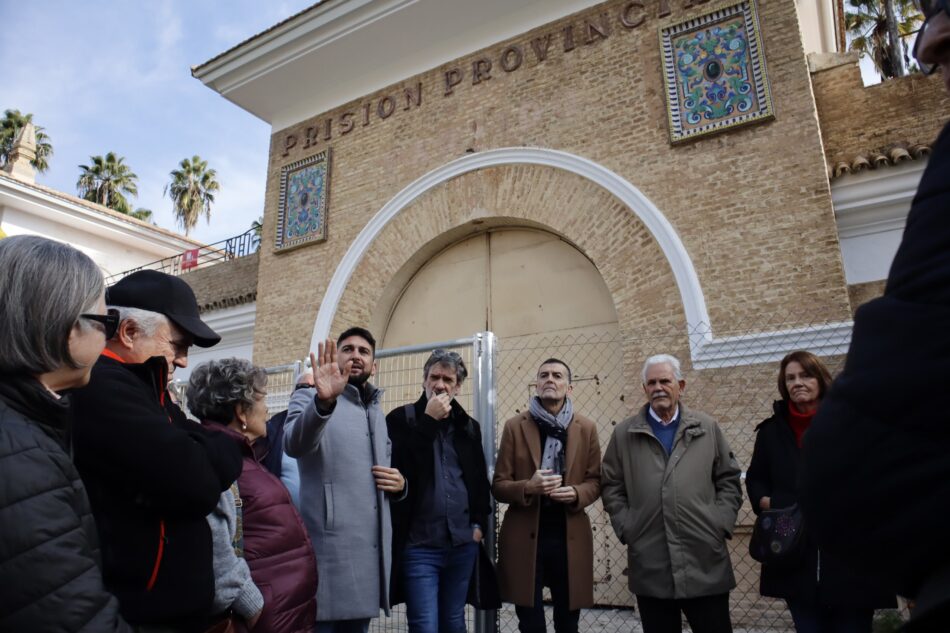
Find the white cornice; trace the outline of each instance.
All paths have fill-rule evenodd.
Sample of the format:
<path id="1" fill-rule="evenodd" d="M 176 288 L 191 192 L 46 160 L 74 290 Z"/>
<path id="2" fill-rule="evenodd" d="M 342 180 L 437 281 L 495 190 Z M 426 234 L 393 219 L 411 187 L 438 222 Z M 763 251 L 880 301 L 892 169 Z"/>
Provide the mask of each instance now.
<path id="1" fill-rule="evenodd" d="M 885 232 L 903 230 L 906 218 L 923 172 L 927 164 L 927 160 L 917 160 L 851 175 L 845 175 L 832 181 L 831 192 L 839 236 L 846 238 Z"/>
<path id="2" fill-rule="evenodd" d="M 209 311 L 201 315 L 201 319 L 216 332 L 221 335 L 238 333 L 244 331 L 253 332 L 256 319 L 256 302 L 242 304 L 237 306 Z"/>
<path id="3" fill-rule="evenodd" d="M 0 206 L 19 210 L 63 225 L 70 226 L 115 241 L 120 241 L 131 247 L 163 257 L 194 248 L 200 244 L 193 240 L 140 223 L 135 223 L 103 213 L 9 178 L 0 178 Z"/>
<path id="4" fill-rule="evenodd" d="M 305 11 L 193 69 L 192 74 L 210 88 L 278 130 L 431 69 L 598 3 L 594 0 L 330 0 Z"/>

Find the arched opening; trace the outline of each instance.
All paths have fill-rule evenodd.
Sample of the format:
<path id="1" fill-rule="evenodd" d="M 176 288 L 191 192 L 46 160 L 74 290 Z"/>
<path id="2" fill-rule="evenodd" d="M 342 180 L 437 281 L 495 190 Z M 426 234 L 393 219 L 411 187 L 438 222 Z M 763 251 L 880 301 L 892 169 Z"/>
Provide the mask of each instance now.
<path id="1" fill-rule="evenodd" d="M 617 316 L 609 291 L 595 266 L 577 248 L 552 233 L 526 228 L 505 228 L 487 231 L 452 244 L 428 260 L 405 286 L 391 311 L 385 322 L 382 346 L 388 348 L 468 336 L 477 331 L 490 330 L 503 340 L 521 336 L 578 331 L 617 332 Z"/>

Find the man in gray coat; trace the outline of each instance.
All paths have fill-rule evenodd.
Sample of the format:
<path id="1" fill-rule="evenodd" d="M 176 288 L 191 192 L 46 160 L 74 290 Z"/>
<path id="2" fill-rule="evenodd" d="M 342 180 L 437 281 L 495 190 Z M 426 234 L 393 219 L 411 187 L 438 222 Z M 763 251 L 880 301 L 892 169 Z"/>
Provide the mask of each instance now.
<path id="1" fill-rule="evenodd" d="M 314 372 L 314 388 L 296 389 L 290 401 L 284 435 L 285 453 L 298 459 L 300 475 L 300 497 L 303 517 L 315 550 L 319 580 L 317 596 L 317 633 L 366 633 L 371 619 L 378 616 L 381 608 L 388 616 L 392 537 L 388 496 L 404 494 L 405 481 L 399 471 L 390 467 L 391 446 L 380 404 L 381 391 L 367 381 L 375 372 L 375 338 L 364 328 L 350 328 L 342 333 L 335 343 L 329 339 L 318 345 L 318 355 L 310 354 Z"/>
<path id="2" fill-rule="evenodd" d="M 694 633 L 732 633 L 728 595 L 736 584 L 725 540 L 731 537 L 742 498 L 739 467 L 717 423 L 706 414 L 688 409 L 679 402 L 686 385 L 677 358 L 667 355 L 649 357 L 642 371 L 643 386 L 648 402 L 638 413 L 615 427 L 604 457 L 602 473 L 602 499 L 618 538 L 627 546 L 629 589 L 636 595 L 644 633 L 681 633 L 683 612 Z"/>

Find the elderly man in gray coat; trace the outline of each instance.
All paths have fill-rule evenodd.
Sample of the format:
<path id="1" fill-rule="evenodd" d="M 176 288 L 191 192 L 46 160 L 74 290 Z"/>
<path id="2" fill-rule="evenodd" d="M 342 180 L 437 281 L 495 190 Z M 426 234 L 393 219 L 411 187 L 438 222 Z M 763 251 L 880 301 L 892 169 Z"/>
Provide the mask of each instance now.
<path id="1" fill-rule="evenodd" d="M 726 542 L 732 533 L 742 498 L 739 467 L 717 423 L 710 416 L 683 406 L 679 398 L 686 386 L 677 358 L 667 355 L 649 357 L 642 371 L 643 386 L 648 402 L 638 414 L 616 425 L 603 460 L 602 499 L 618 538 L 628 547 L 629 587 L 636 595 L 644 633 L 681 633 L 683 612 L 694 633 L 732 633 L 728 596 L 736 584 Z"/>
<path id="2" fill-rule="evenodd" d="M 366 633 L 371 619 L 378 616 L 381 608 L 388 616 L 392 535 L 388 497 L 403 495 L 406 483 L 399 471 L 390 467 L 391 446 L 380 402 L 382 392 L 367 381 L 375 372 L 375 338 L 364 328 L 351 328 L 342 333 L 335 343 L 330 339 L 318 345 L 318 355 L 310 354 L 314 372 L 314 387 L 297 388 L 290 401 L 284 435 L 285 452 L 299 461 L 301 511 L 315 550 L 319 579 L 317 598 L 317 633 Z"/>

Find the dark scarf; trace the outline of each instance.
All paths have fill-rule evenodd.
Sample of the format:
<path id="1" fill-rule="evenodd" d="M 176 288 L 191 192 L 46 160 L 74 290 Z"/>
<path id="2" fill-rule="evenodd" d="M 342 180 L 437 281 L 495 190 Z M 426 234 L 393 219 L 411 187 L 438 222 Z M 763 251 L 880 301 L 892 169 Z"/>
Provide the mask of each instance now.
<path id="1" fill-rule="evenodd" d="M 38 380 L 30 376 L 4 374 L 0 376 L 0 397 L 7 405 L 39 426 L 65 448 L 69 440 L 70 414 L 68 400 L 65 396 L 57 400 Z"/>

